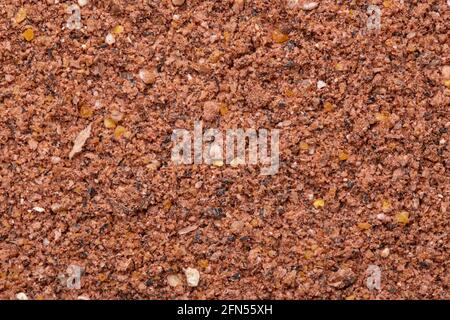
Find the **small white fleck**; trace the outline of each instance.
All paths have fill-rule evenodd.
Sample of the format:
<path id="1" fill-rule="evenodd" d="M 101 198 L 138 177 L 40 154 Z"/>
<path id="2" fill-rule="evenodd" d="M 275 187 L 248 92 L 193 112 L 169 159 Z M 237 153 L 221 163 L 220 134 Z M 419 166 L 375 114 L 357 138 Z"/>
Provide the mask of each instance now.
<path id="1" fill-rule="evenodd" d="M 43 243 L 44 246 L 48 246 L 50 242 L 49 241 L 47 238 L 44 238 Z"/>
<path id="2" fill-rule="evenodd" d="M 210 43 L 214 43 L 218 38 L 217 34 L 213 34 L 215 33 L 211 34 L 211 35 L 209 39 Z"/>
<path id="3" fill-rule="evenodd" d="M 327 85 L 324 81 L 320 80 L 317 82 L 317 88 L 320 89 L 321 89 L 327 86 Z"/>
<path id="4" fill-rule="evenodd" d="M 380 256 L 384 258 L 388 257 L 390 253 L 390 249 L 389 248 L 385 248 L 381 251 Z"/>
<path id="5" fill-rule="evenodd" d="M 302 9 L 306 11 L 309 11 L 317 8 L 319 4 L 316 2 L 309 2 L 311 3 L 307 3 L 303 5 Z"/>
<path id="6" fill-rule="evenodd" d="M 111 45 L 115 43 L 115 38 L 113 34 L 109 33 L 108 33 L 105 39 L 105 42 L 109 45 Z"/>
<path id="7" fill-rule="evenodd" d="M 40 207 L 34 207 L 33 210 L 37 212 L 41 213 L 45 211 L 45 209 Z"/>
<path id="8" fill-rule="evenodd" d="M 88 4 L 88 0 L 78 0 L 78 3 L 80 7 L 82 7 Z"/>
<path id="9" fill-rule="evenodd" d="M 27 295 L 23 292 L 18 293 L 16 294 L 16 298 L 19 300 L 28 300 L 28 299 Z"/>

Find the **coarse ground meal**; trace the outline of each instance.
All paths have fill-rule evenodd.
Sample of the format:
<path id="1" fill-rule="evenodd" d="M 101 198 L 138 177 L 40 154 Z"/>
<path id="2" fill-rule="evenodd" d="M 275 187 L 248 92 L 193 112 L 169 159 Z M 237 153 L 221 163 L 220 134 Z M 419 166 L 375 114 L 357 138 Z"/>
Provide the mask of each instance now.
<path id="1" fill-rule="evenodd" d="M 450 210 L 450 55 L 449 45 L 450 8 L 446 0 L 283 1 L 243 0 L 206 1 L 194 0 L 69 0 L 1 0 L 0 11 L 0 299 L 450 299 Z M 280 130 L 280 167 L 276 175 L 260 175 L 260 165 L 174 165 L 171 159 L 172 131 L 177 128 L 191 129 L 201 119 L 204 128 L 263 128 Z M 379 271 L 379 286 L 374 280 Z"/>

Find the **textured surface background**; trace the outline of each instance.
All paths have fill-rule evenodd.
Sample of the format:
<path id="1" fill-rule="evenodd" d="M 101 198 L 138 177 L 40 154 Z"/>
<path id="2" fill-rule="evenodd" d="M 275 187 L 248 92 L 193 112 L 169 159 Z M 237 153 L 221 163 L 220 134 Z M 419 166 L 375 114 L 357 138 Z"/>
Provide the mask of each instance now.
<path id="1" fill-rule="evenodd" d="M 179 7 L 168 1 L 92 1 L 81 9 L 81 30 L 65 29 L 70 1 L 2 1 L 0 12 L 0 298 L 13 299 L 22 291 L 31 299 L 96 298 L 191 298 L 297 298 L 367 299 L 372 298 L 450 298 L 449 291 L 450 100 L 449 7 L 445 1 L 317 1 L 319 6 L 309 11 L 302 10 L 303 1 L 204 1 L 188 0 Z M 258 166 L 175 166 L 170 162 L 171 132 L 176 128 L 192 129 L 195 120 L 204 120 L 204 127 L 281 128 L 281 166 L 277 175 L 262 177 Z M 69 290 L 58 278 L 72 263 L 84 269 L 79 290 Z M 382 10 L 381 31 L 367 31 L 367 5 L 376 4 Z M 368 265 L 378 265 L 381 270 L 381 290 L 368 290 L 366 283 Z M 92 130 L 81 152 L 68 159 L 76 136 L 91 123 Z M 200 281 L 197 287 L 188 287 L 183 269 L 190 267 L 199 271 Z M 115 44 L 104 43 L 109 31 L 114 35 Z M 324 207 L 316 209 L 312 203 L 323 198 Z M 20 8 L 26 9 L 26 18 L 17 17 Z M 217 111 L 203 107 L 216 103 Z M 319 79 L 328 85 L 318 90 Z"/>

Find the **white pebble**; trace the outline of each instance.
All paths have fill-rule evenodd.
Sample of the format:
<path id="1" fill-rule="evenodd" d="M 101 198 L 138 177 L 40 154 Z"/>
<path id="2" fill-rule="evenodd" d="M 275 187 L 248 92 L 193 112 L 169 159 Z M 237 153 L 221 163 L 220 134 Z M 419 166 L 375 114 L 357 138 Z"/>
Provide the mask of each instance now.
<path id="1" fill-rule="evenodd" d="M 386 215 L 382 213 L 381 213 L 377 215 L 377 219 L 381 221 L 385 221 L 386 219 Z"/>
<path id="2" fill-rule="evenodd" d="M 318 3 L 316 2 L 312 2 L 304 4 L 302 8 L 303 8 L 303 10 L 307 11 L 315 9 L 318 7 Z"/>
<path id="3" fill-rule="evenodd" d="M 78 0 L 78 3 L 80 7 L 82 7 L 88 4 L 88 0 Z"/>
<path id="4" fill-rule="evenodd" d="M 389 256 L 390 252 L 389 248 L 385 248 L 381 251 L 380 256 L 384 258 L 385 258 Z"/>
<path id="5" fill-rule="evenodd" d="M 37 212 L 41 213 L 45 211 L 45 209 L 40 207 L 34 207 L 33 210 Z"/>
<path id="6" fill-rule="evenodd" d="M 16 294 L 16 298 L 19 300 L 28 300 L 28 299 L 27 295 L 23 292 L 18 293 Z"/>
<path id="7" fill-rule="evenodd" d="M 192 287 L 196 287 L 197 286 L 199 282 L 200 274 L 198 270 L 194 268 L 188 268 L 184 270 L 185 273 L 188 286 Z"/>
<path id="8" fill-rule="evenodd" d="M 321 89 L 327 86 L 327 85 L 324 81 L 320 80 L 317 82 L 317 88 L 320 89 Z"/>
<path id="9" fill-rule="evenodd" d="M 113 34 L 109 33 L 108 33 L 105 39 L 105 42 L 109 45 L 111 45 L 115 43 L 115 38 Z"/>

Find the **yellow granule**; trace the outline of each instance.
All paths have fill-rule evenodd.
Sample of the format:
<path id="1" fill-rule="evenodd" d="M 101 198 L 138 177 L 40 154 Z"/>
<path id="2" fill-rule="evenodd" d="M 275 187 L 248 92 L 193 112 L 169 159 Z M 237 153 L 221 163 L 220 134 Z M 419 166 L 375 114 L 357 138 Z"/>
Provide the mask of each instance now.
<path id="1" fill-rule="evenodd" d="M 32 41 L 34 38 L 34 32 L 32 28 L 29 28 L 25 30 L 22 35 L 23 35 L 23 38 L 27 41 Z"/>
<path id="2" fill-rule="evenodd" d="M 288 35 L 281 32 L 281 31 L 277 29 L 272 32 L 272 40 L 277 43 L 283 43 L 289 40 L 289 36 Z"/>
<path id="3" fill-rule="evenodd" d="M 313 205 L 316 209 L 323 208 L 325 204 L 325 201 L 322 199 L 316 199 L 313 203 Z"/>

